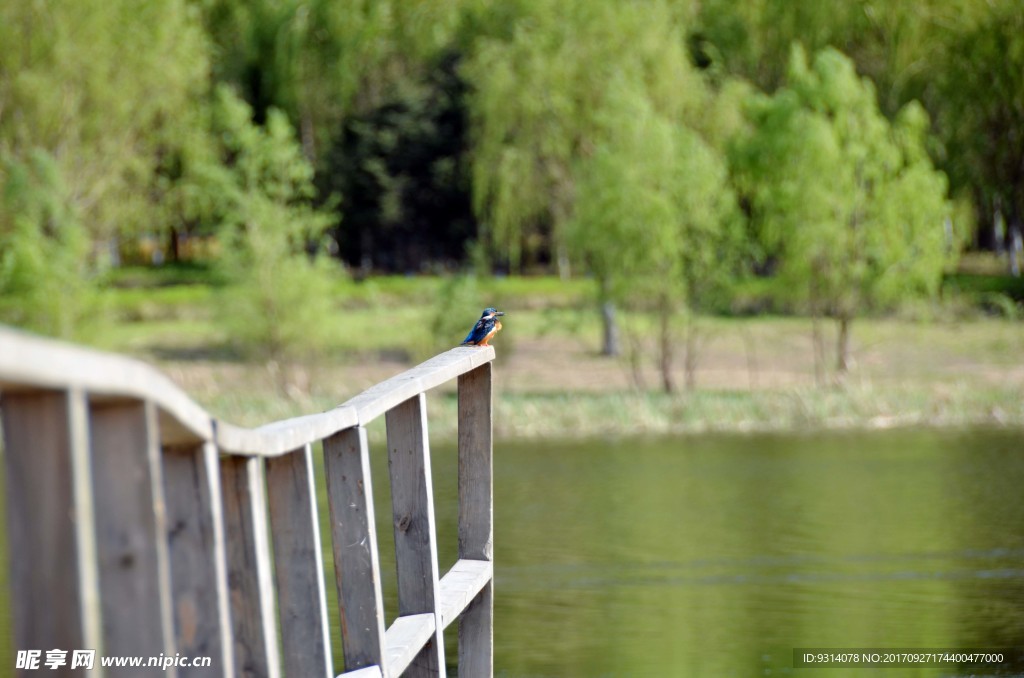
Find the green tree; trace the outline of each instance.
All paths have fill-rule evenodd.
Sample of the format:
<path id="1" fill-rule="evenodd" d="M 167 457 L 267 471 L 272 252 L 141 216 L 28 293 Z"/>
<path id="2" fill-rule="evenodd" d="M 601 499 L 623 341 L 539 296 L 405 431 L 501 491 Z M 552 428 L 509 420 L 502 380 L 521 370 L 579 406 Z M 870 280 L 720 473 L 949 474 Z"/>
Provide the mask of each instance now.
<path id="1" fill-rule="evenodd" d="M 955 186 L 972 193 L 985 222 L 993 225 L 1003 218 L 1008 221 L 1011 234 L 1024 235 L 1024 6 L 1017 2 L 1003 1 L 995 4 L 986 18 L 952 38 L 939 75 L 941 106 L 938 119 L 941 124 L 948 154 L 946 163 Z M 989 241 L 998 246 L 1005 243 Z"/>
<path id="2" fill-rule="evenodd" d="M 615 106 L 606 107 L 600 120 L 606 132 L 589 158 L 576 165 L 576 213 L 567 230 L 572 249 L 589 265 L 605 297 L 630 309 L 653 312 L 657 327 L 658 364 L 664 391 L 674 391 L 674 325 L 682 318 L 686 332 L 686 372 L 688 389 L 693 387 L 697 354 L 695 313 L 733 274 L 738 251 L 737 210 L 723 158 L 693 130 L 658 113 L 647 99 L 625 83 L 613 83 L 610 88 Z"/>
<path id="3" fill-rule="evenodd" d="M 95 241 L 106 241 L 118 235 L 151 232 L 165 225 L 155 178 L 163 154 L 179 142 L 185 112 L 206 89 L 207 49 L 201 28 L 184 0 L 157 0 L 140 4 L 126 0 L 58 0 L 44 3 L 0 2 L 0 157 L 23 164 L 40 149 L 50 155 L 64 186 L 63 199 Z M 11 231 L 11 222 L 0 213 L 0 234 Z"/>
<path id="4" fill-rule="evenodd" d="M 568 275 L 569 261 L 564 230 L 573 216 L 575 202 L 574 165 L 591 154 L 600 133 L 598 120 L 606 103 L 608 84 L 616 79 L 634 83 L 656 110 L 674 119 L 698 109 L 702 83 L 689 61 L 679 18 L 668 3 L 655 0 L 633 4 L 602 0 L 537 0 L 521 7 L 524 13 L 513 20 L 507 34 L 478 40 L 465 73 L 475 92 L 470 105 L 474 132 L 473 183 L 475 209 L 493 249 L 516 266 L 546 250 L 553 253 L 561 275 Z"/>
<path id="5" fill-rule="evenodd" d="M 422 0 L 412 3 L 399 0 L 266 0 L 200 0 L 203 20 L 220 56 L 213 65 L 216 80 L 236 87 L 253 108 L 255 120 L 262 125 L 270 107 L 285 111 L 298 131 L 306 157 L 316 166 L 350 114 L 368 112 L 393 95 L 392 88 L 418 76 L 452 43 L 464 3 L 447 0 Z"/>
<path id="6" fill-rule="evenodd" d="M 23 161 L 6 158 L 0 168 L 0 210 L 7 221 L 7 229 L 0 236 L 0 321 L 49 335 L 65 338 L 80 338 L 91 329 L 90 320 L 94 320 L 98 299 L 93 283 L 94 271 L 88 263 L 89 239 L 71 204 L 57 164 L 49 154 L 39 149 Z"/>
<path id="7" fill-rule="evenodd" d="M 404 273 L 424 270 L 428 264 L 448 264 L 462 261 L 477 230 L 469 194 L 468 143 L 468 123 L 465 105 L 465 83 L 458 75 L 458 57 L 448 54 L 421 83 L 409 82 L 396 95 L 368 113 L 348 116 L 342 135 L 325 160 L 317 181 L 320 188 L 344 196 L 345 215 L 336 232 L 341 256 L 351 267 Z"/>
<path id="8" fill-rule="evenodd" d="M 767 253 L 779 261 L 780 288 L 807 307 L 815 320 L 816 347 L 820 347 L 817 318 L 830 317 L 838 323 L 836 372 L 842 376 L 849 367 L 850 326 L 854 318 L 872 308 L 887 307 L 909 297 L 936 293 L 947 258 L 944 223 L 950 212 L 945 175 L 935 170 L 924 148 L 929 120 L 920 105 L 908 104 L 891 124 L 879 111 L 872 83 L 857 76 L 851 61 L 834 49 L 821 50 L 810 65 L 802 48 L 793 48 L 787 84 L 772 96 L 757 95 L 749 107 L 753 133 L 738 142 L 734 160 Z"/>
<path id="9" fill-rule="evenodd" d="M 731 74 L 746 78 L 768 92 L 773 91 L 784 81 L 787 56 L 792 41 L 801 40 L 812 50 L 822 48 L 831 44 L 845 47 L 863 26 L 865 15 L 864 3 L 857 0 L 839 3 L 821 2 L 817 0 L 750 0 L 740 3 L 723 0 L 707 0 L 699 4 L 693 37 L 693 43 L 697 59 L 705 66 L 713 65 Z"/>
<path id="10" fill-rule="evenodd" d="M 223 196 L 210 207 L 222 225 L 219 238 L 222 249 L 220 264 L 228 283 L 221 298 L 220 313 L 224 326 L 235 345 L 248 355 L 274 363 L 297 361 L 324 348 L 338 275 L 337 268 L 324 257 L 311 257 L 321 244 L 324 231 L 332 222 L 332 216 L 311 207 L 313 170 L 304 156 L 284 113 L 271 109 L 264 128 L 251 123 L 251 109 L 224 86 L 217 91 L 212 110 L 212 131 L 221 144 L 219 151 L 229 171 L 210 176 L 210 184 L 220 187 Z"/>
<path id="11" fill-rule="evenodd" d="M 889 117 L 911 100 L 923 98 L 932 91 L 942 70 L 951 28 L 975 25 L 978 19 L 991 12 L 991 4 L 985 0 L 848 0 L 840 3 L 815 0 L 748 0 L 738 3 L 727 0 L 705 0 L 698 5 L 692 38 L 695 56 L 703 67 L 723 70 L 734 76 L 746 78 L 770 93 L 784 83 L 789 50 L 792 42 L 799 41 L 811 52 L 830 46 L 843 51 L 857 64 L 857 70 L 873 80 L 879 93 L 879 105 Z"/>

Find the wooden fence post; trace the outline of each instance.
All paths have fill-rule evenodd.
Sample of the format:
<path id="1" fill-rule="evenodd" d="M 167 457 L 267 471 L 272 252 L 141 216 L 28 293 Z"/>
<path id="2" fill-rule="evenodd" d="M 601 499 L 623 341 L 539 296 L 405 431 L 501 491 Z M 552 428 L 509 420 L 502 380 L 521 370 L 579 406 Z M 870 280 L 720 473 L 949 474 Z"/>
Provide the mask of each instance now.
<path id="1" fill-rule="evenodd" d="M 213 659 L 210 667 L 179 668 L 179 677 L 234 677 L 234 671 L 225 550 L 223 509 L 217 449 L 211 442 L 177 447 L 165 447 L 163 456 L 168 518 L 167 524 L 177 648 L 177 652 L 187 656 L 207 656 Z"/>
<path id="2" fill-rule="evenodd" d="M 102 653 L 101 623 L 86 401 L 85 394 L 79 390 L 59 391 L 5 392 L 0 410 L 4 429 L 9 552 L 18 556 L 10 559 L 15 646 L 17 650 L 90 649 Z M 86 676 L 85 668 L 67 669 L 65 676 Z M 18 675 L 27 676 L 38 673 L 21 670 Z"/>
<path id="3" fill-rule="evenodd" d="M 175 654 L 170 592 L 170 577 L 166 536 L 166 514 L 155 408 L 152 404 L 140 401 L 96 402 L 94 398 L 90 405 L 91 421 L 90 434 L 92 458 L 100 590 L 103 614 L 104 652 L 118 656 Z M 176 667 L 157 667 L 108 668 L 109 675 L 154 676 L 176 675 Z"/>
<path id="4" fill-rule="evenodd" d="M 377 665 L 386 678 L 384 612 L 379 574 L 380 568 L 366 430 L 362 426 L 341 431 L 325 439 L 323 445 L 331 521 L 333 556 L 340 611 L 342 642 L 346 672 Z"/>
<path id="5" fill-rule="evenodd" d="M 493 561 L 493 452 L 492 429 L 492 381 L 491 364 L 487 363 L 458 377 L 459 534 L 459 559 Z M 483 678 L 493 675 L 493 576 L 462 614 L 459 623 L 459 668 L 465 675 Z"/>
<path id="6" fill-rule="evenodd" d="M 430 614 L 435 616 L 433 637 L 416 656 L 405 675 L 412 676 L 444 676 L 443 622 L 440 610 L 440 595 L 433 496 L 427 427 L 425 394 L 421 393 L 386 412 L 386 420 L 398 582 L 399 616 Z"/>
<path id="7" fill-rule="evenodd" d="M 246 429 L 213 419 L 166 378 L 142 363 L 0 327 L 0 401 L 7 488 L 15 644 L 18 651 L 95 650 L 95 658 L 162 656 L 159 674 L 188 678 L 278 678 L 282 675 L 333 677 L 311 445 L 323 440 L 346 677 L 445 676 L 443 629 L 460 617 L 460 674 L 474 678 L 493 675 L 491 373 L 494 348 L 456 347 L 375 385 L 334 409 Z M 459 376 L 459 559 L 441 578 L 439 571 L 425 392 Z M 398 586 L 399 617 L 385 626 L 366 425 L 383 414 L 386 418 Z M 93 667 L 62 668 L 66 676 L 150 675 L 157 666 L 107 667 L 95 660 Z M 178 656 L 212 659 L 212 666 L 174 666 Z"/>
<path id="8" fill-rule="evenodd" d="M 255 678 L 280 678 L 280 665 L 274 607 L 269 546 L 267 542 L 267 520 L 261 458 L 232 456 L 221 459 L 228 572 L 234 642 L 234 665 L 238 675 Z"/>
<path id="9" fill-rule="evenodd" d="M 334 678 L 331 655 L 316 497 L 311 447 L 307 445 L 288 454 L 267 458 L 266 463 L 268 502 L 273 543 L 276 581 L 280 614 L 284 672 L 286 676 Z"/>

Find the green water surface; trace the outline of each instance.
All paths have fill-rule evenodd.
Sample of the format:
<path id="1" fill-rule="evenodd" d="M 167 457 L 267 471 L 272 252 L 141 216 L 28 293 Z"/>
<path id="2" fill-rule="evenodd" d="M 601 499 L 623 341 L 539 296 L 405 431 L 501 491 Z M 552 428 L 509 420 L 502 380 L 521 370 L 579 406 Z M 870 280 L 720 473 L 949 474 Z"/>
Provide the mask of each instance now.
<path id="1" fill-rule="evenodd" d="M 988 675 L 979 669 L 793 669 L 793 648 L 1024 648 L 1024 432 L 1001 430 L 906 430 L 792 435 L 706 435 L 657 440 L 497 443 L 495 450 L 495 664 L 498 677 L 735 676 L 915 676 Z M 442 574 L 456 558 L 457 458 L 453 447 L 440 445 L 431 450 Z M 379 539 L 386 570 L 383 582 L 389 620 L 396 612 L 386 451 L 379 445 L 372 450 Z M 11 633 L 6 609 L 0 609 L 0 677 L 11 673 Z M 334 638 L 338 636 L 329 541 L 324 534 Z M 454 625 L 446 637 L 450 662 L 456 655 Z M 7 606 L 7 581 L 1 581 L 0 608 Z M 336 642 L 335 669 L 343 668 Z"/>
<path id="2" fill-rule="evenodd" d="M 952 675 L 952 670 L 792 670 L 794 647 L 1024 647 L 1024 436 L 1020 432 L 924 431 L 800 435 L 704 436 L 647 442 L 622 440 L 607 443 L 499 445 L 496 451 L 496 667 L 505 676 L 575 676 Z"/>

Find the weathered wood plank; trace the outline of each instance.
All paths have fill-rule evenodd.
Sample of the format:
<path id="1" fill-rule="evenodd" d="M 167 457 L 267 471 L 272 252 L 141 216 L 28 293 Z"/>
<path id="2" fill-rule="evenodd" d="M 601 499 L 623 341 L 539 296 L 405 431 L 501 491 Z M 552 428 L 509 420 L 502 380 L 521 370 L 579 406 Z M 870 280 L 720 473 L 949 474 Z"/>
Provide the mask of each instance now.
<path id="1" fill-rule="evenodd" d="M 358 418 L 357 412 L 353 407 L 339 406 L 323 413 L 292 418 L 268 424 L 255 429 L 245 429 L 221 422 L 218 423 L 216 434 L 218 448 L 225 452 L 244 454 L 256 454 L 269 457 L 287 454 L 308 444 L 313 444 L 338 431 L 356 426 Z"/>
<path id="2" fill-rule="evenodd" d="M 167 378 L 146 364 L 124 357 L 83 348 L 7 328 L 0 328 L 0 389 L 79 388 L 94 394 L 136 398 L 153 402 L 158 409 L 162 444 L 178 445 L 214 440 L 214 427 L 210 416 Z M 267 456 L 278 456 L 357 424 L 364 425 L 405 400 L 494 360 L 494 347 L 458 347 L 434 357 L 424 363 L 372 387 L 340 406 L 323 413 L 286 420 L 255 429 L 246 429 L 218 421 L 215 442 L 220 450 L 227 453 Z"/>
<path id="3" fill-rule="evenodd" d="M 235 671 L 238 675 L 255 678 L 279 678 L 280 663 L 275 620 L 269 549 L 266 530 L 267 522 L 262 470 L 262 459 L 258 457 L 226 457 L 221 459 L 221 470 L 224 510 L 228 577 L 230 596 Z"/>
<path id="4" fill-rule="evenodd" d="M 0 388 L 6 391 L 19 387 L 40 388 L 69 388 L 87 391 L 93 395 L 105 394 L 139 398 L 154 402 L 159 408 L 168 412 L 182 425 L 178 434 L 187 431 L 195 441 L 208 440 L 212 434 L 212 426 L 208 415 L 168 379 L 150 366 L 135 360 L 32 335 L 21 331 L 3 327 L 0 331 Z"/>
<path id="5" fill-rule="evenodd" d="M 103 617 L 104 651 L 114 656 L 174 654 L 173 625 L 170 598 L 170 575 L 166 539 L 166 515 L 155 409 L 151 403 L 133 401 L 90 403 L 92 456 L 99 577 Z M 109 668 L 109 675 L 168 675 L 161 667 Z"/>
<path id="6" fill-rule="evenodd" d="M 378 666 L 372 666 L 341 674 L 336 678 L 382 678 L 381 668 Z"/>
<path id="7" fill-rule="evenodd" d="M 458 347 L 434 357 L 409 370 L 378 384 L 349 400 L 343 405 L 357 409 L 359 424 L 364 426 L 381 415 L 413 397 L 439 385 L 494 359 L 494 348 L 489 347 Z"/>
<path id="8" fill-rule="evenodd" d="M 386 667 L 384 660 L 384 617 L 378 552 L 368 446 L 365 428 L 358 427 L 342 431 L 324 440 L 323 445 L 331 524 L 333 556 L 340 612 L 343 653 L 346 671 L 373 666 Z"/>
<path id="9" fill-rule="evenodd" d="M 459 661 L 460 673 L 470 676 L 490 677 L 494 675 L 493 664 L 494 643 L 493 638 L 493 578 L 483 586 L 479 593 L 469 604 L 458 619 L 459 653 Z"/>
<path id="10" fill-rule="evenodd" d="M 445 629 L 456 619 L 477 595 L 492 579 L 493 571 L 492 565 L 489 561 L 471 560 L 459 560 L 453 566 L 441 579 L 440 584 L 442 625 Z"/>
<path id="11" fill-rule="evenodd" d="M 327 436 L 350 451 L 336 454 L 335 466 L 356 471 L 330 482 L 336 571 L 344 612 L 342 633 L 348 667 L 375 664 L 386 678 L 384 631 L 365 434 L 361 425 L 387 412 L 399 581 L 400 614 L 434 616 L 434 636 L 409 668 L 409 675 L 444 675 L 442 630 L 473 590 L 479 590 L 462 616 L 479 615 L 480 629 L 463 646 L 483 643 L 488 675 L 491 663 L 491 582 L 479 585 L 484 575 L 452 574 L 445 589 L 451 600 L 441 598 L 423 391 L 460 376 L 460 475 L 470 469 L 460 484 L 460 559 L 490 561 L 492 547 L 490 362 L 495 358 L 492 347 L 459 347 L 375 386 L 330 412 L 277 422 L 250 431 L 215 421 L 168 380 L 142 363 L 0 328 L 0 389 L 4 389 L 4 418 L 9 419 L 8 404 L 46 388 L 66 389 L 63 416 L 71 426 L 61 442 L 58 427 L 51 426 L 44 444 L 64 452 L 64 470 L 39 481 L 41 461 L 10 473 L 27 479 L 23 486 L 49 490 L 8 500 L 22 505 L 10 512 L 37 530 L 41 512 L 25 508 L 34 496 L 62 496 L 64 501 L 54 520 L 66 543 L 59 547 L 51 540 L 37 550 L 73 566 L 78 606 L 61 619 L 77 618 L 79 642 L 66 644 L 103 650 L 99 592 L 116 588 L 99 580 L 95 508 L 122 521 L 104 521 L 103 554 L 113 553 L 110 543 L 122 548 L 118 567 L 135 572 L 156 571 L 155 583 L 145 593 L 160 600 L 150 621 L 130 628 L 122 614 L 112 623 L 112 639 L 162 628 L 162 649 L 180 651 L 201 634 L 209 637 L 210 656 L 220 653 L 225 674 L 278 676 L 280 670 L 261 458 L 275 458 Z M 100 423 L 91 440 L 96 447 L 142 447 L 134 466 L 91 460 L 85 391 Z M 104 478 L 103 498 L 93 498 L 94 462 Z M 200 560 L 213 575 L 180 577 L 175 572 L 191 570 Z M 165 525 L 164 501 L 173 501 L 173 525 Z M 214 441 L 229 455 L 245 455 L 218 463 Z M 279 549 L 298 548 L 285 542 L 306 538 L 286 532 Z M 161 444 L 170 451 L 166 466 L 155 461 Z M 162 535 L 172 542 L 179 535 L 194 542 L 169 548 Z M 134 419 L 132 426 L 101 423 L 123 417 Z M 135 514 L 114 507 L 151 504 Z M 116 577 L 119 569 L 104 565 L 104 580 Z M 126 399 L 144 400 L 140 426 L 139 405 L 124 405 Z M 326 641 L 310 661 L 329 655 Z M 142 483 L 119 483 L 134 472 Z M 60 515 L 73 517 L 72 525 L 61 524 Z M 165 471 L 168 498 L 161 497 Z M 288 578 L 289 562 L 278 575 Z M 218 468 L 225 480 L 218 486 Z"/>
<path id="12" fill-rule="evenodd" d="M 491 561 L 493 557 L 493 451 L 492 428 L 492 369 L 489 363 L 459 377 L 459 558 Z M 477 597 L 464 612 L 459 624 L 459 668 L 469 676 L 493 676 L 493 580 L 486 583 Z"/>
<path id="13" fill-rule="evenodd" d="M 434 639 L 422 650 L 409 667 L 409 676 L 445 676 L 445 671 L 437 557 L 436 534 L 426 413 L 425 395 L 421 393 L 387 412 L 386 419 L 395 542 L 399 615 L 403 616 L 429 613 L 435 615 Z"/>
<path id="14" fill-rule="evenodd" d="M 283 668 L 285 676 L 333 678 L 324 578 L 311 447 L 307 445 L 286 455 L 268 458 L 266 464 L 268 501 L 281 625 Z"/>
<path id="15" fill-rule="evenodd" d="M 485 364 L 466 374 L 461 375 L 458 380 L 458 403 L 459 411 L 458 432 L 459 466 L 459 557 L 468 559 L 491 560 L 493 553 L 493 528 L 492 393 L 491 364 Z"/>
<path id="16" fill-rule="evenodd" d="M 10 570 L 15 647 L 19 649 L 101 649 L 101 620 L 98 592 L 92 488 L 85 395 L 79 391 L 44 391 L 18 394 L 4 393 L 0 408 L 4 435 L 9 553 L 18 555 L 10 559 Z M 86 676 L 85 669 L 66 669 L 67 676 Z M 28 676 L 29 671 L 19 671 L 19 675 Z"/>
<path id="17" fill-rule="evenodd" d="M 179 677 L 234 676 L 219 465 L 216 448 L 210 443 L 200 445 L 164 448 L 163 459 L 167 509 L 167 525 L 177 652 L 184 656 L 207 656 L 213 658 L 210 667 L 178 668 Z"/>
<path id="18" fill-rule="evenodd" d="M 401 676 L 435 634 L 435 615 L 428 613 L 422 614 L 398 617 L 386 632 L 386 665 L 390 676 Z"/>

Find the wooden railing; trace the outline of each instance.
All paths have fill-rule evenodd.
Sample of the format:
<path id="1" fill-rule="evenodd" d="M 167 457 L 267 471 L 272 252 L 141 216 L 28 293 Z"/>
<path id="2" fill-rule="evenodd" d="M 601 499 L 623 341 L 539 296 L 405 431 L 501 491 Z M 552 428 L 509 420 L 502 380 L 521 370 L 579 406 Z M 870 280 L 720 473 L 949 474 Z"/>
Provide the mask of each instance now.
<path id="1" fill-rule="evenodd" d="M 0 405 L 4 438 L 15 649 L 68 651 L 61 675 L 86 676 L 85 669 L 70 670 L 70 654 L 77 649 L 96 649 L 95 668 L 88 675 L 333 677 L 331 644 L 340 640 L 346 676 L 445 676 L 444 629 L 458 617 L 458 675 L 479 678 L 493 674 L 491 347 L 458 347 L 379 384 L 331 411 L 244 429 L 214 419 L 159 373 L 142 363 L 0 328 Z M 446 574 L 439 574 L 427 428 L 425 391 L 458 378 L 458 561 Z M 385 624 L 366 424 L 383 414 L 386 421 L 397 574 L 398 618 Z M 322 440 L 340 618 L 340 638 L 330 638 L 311 446 Z M 101 669 L 99 656 L 212 657 L 209 667 Z"/>

